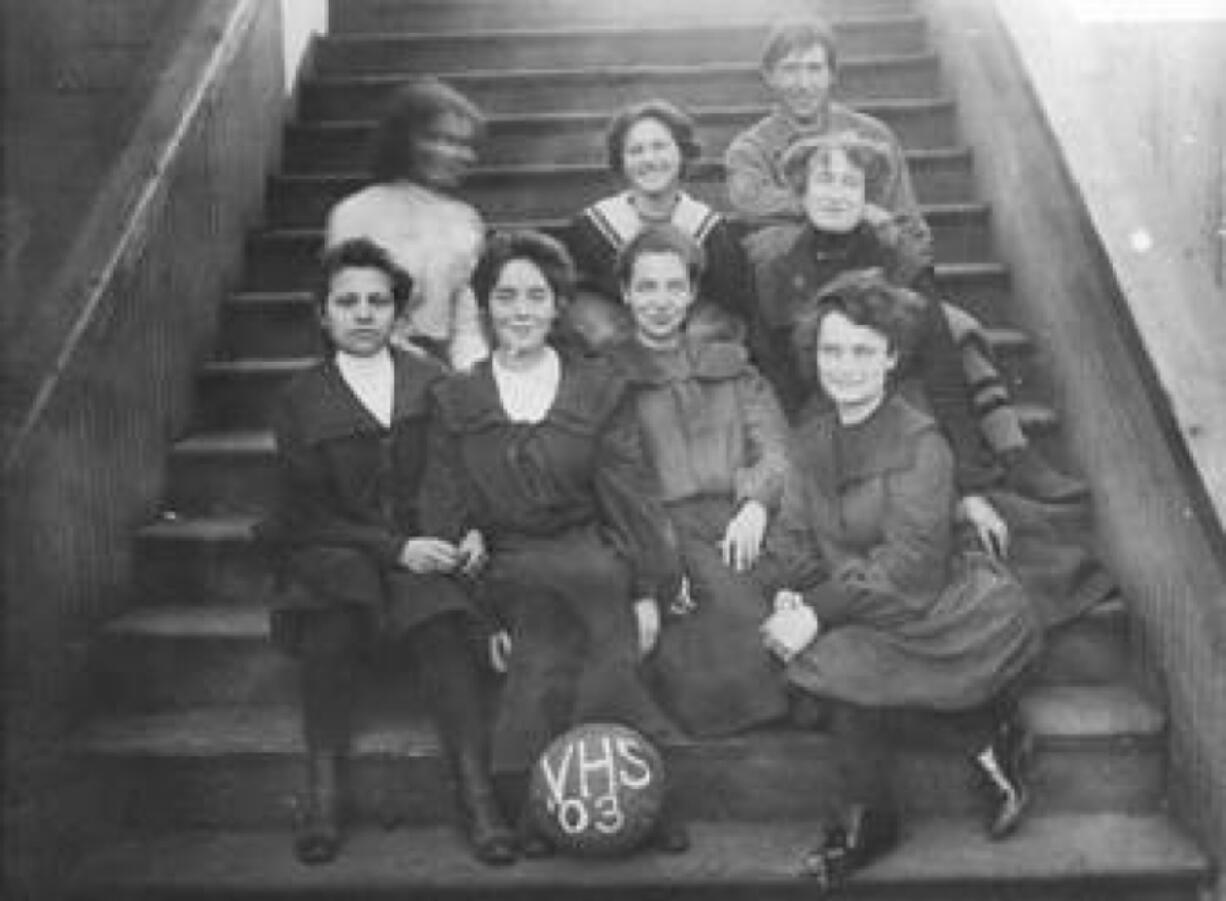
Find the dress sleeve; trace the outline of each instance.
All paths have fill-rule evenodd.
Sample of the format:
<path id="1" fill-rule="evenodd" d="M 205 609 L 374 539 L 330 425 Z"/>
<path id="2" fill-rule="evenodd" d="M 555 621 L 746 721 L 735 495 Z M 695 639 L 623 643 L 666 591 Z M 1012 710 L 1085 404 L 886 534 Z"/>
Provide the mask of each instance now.
<path id="1" fill-rule="evenodd" d="M 593 224 L 586 209 L 574 217 L 563 230 L 562 239 L 573 259 L 579 276 L 578 283 L 580 289 L 596 292 L 614 301 L 620 299 L 615 272 L 616 251 Z"/>
<path id="2" fill-rule="evenodd" d="M 800 201 L 789 187 L 779 183 L 767 149 L 750 135 L 742 135 L 733 140 L 725 155 L 726 176 L 729 200 L 733 210 L 746 217 L 755 220 L 780 219 L 797 219 L 803 215 L 803 208 Z"/>
<path id="3" fill-rule="evenodd" d="M 272 421 L 276 443 L 279 478 L 279 498 L 277 522 L 274 532 L 277 541 L 290 546 L 313 545 L 348 546 L 365 550 L 386 565 L 395 565 L 407 536 L 399 534 L 370 518 L 363 517 L 358 511 L 346 510 L 333 489 L 329 462 L 319 448 L 304 441 L 291 403 L 282 402 L 273 410 Z"/>
<path id="4" fill-rule="evenodd" d="M 642 448 L 640 432 L 631 396 L 625 395 L 599 435 L 595 474 L 595 491 L 608 536 L 618 552 L 628 563 L 632 572 L 632 598 L 636 600 L 648 597 L 664 602 L 671 600 L 680 587 L 681 573 L 678 544 L 658 496 L 656 486 Z"/>
<path id="5" fill-rule="evenodd" d="M 455 542 L 473 525 L 471 496 L 457 438 L 447 426 L 435 400 L 428 436 L 427 464 L 419 495 L 419 524 L 424 534 Z"/>
<path id="6" fill-rule="evenodd" d="M 812 529 L 808 514 L 804 472 L 789 466 L 785 474 L 780 511 L 768 529 L 763 554 L 753 571 L 754 580 L 758 583 L 766 597 L 771 598 L 778 590 L 787 589 L 804 592 L 821 583 L 829 577 L 829 569 L 816 536 Z"/>
<path id="7" fill-rule="evenodd" d="M 885 475 L 885 504 L 881 541 L 864 556 L 845 559 L 835 571 L 835 579 L 845 591 L 891 596 L 911 605 L 926 605 L 946 583 L 952 546 L 952 525 L 954 496 L 952 455 L 945 441 L 937 433 L 929 431 L 918 436 L 913 465 Z"/>
<path id="8" fill-rule="evenodd" d="M 747 257 L 732 223 L 722 218 L 711 230 L 704 243 L 707 259 L 707 265 L 700 282 L 700 299 L 710 302 L 740 318 L 745 325 L 749 324 L 756 310 L 753 279 Z"/>
<path id="9" fill-rule="evenodd" d="M 463 371 L 470 369 L 475 363 L 489 356 L 489 348 L 475 296 L 471 287 L 466 284 L 459 289 L 454 299 L 453 312 L 452 337 L 448 350 L 449 362 L 454 370 Z"/>
<path id="10" fill-rule="evenodd" d="M 738 503 L 750 500 L 759 501 L 769 511 L 774 511 L 779 505 L 789 467 L 787 451 L 787 429 L 785 417 L 770 385 L 756 370 L 750 369 L 737 381 L 738 394 L 745 418 L 748 464 L 735 473 L 735 490 Z"/>

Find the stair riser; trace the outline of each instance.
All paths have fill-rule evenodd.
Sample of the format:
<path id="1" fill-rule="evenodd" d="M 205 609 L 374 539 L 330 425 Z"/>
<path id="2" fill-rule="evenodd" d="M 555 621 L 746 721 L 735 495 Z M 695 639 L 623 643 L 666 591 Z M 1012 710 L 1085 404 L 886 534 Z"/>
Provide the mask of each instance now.
<path id="1" fill-rule="evenodd" d="M 586 2 L 582 0 L 540 0 L 511 4 L 489 0 L 456 3 L 449 0 L 419 0 L 408 6 L 397 0 L 358 0 L 332 4 L 330 27 L 334 33 L 365 33 L 382 34 L 419 31 L 448 31 L 478 28 L 532 28 L 557 27 L 560 23 L 623 26 L 648 19 L 654 23 L 680 22 L 701 25 L 711 25 L 711 4 L 690 0 L 662 5 L 652 0 L 629 0 L 614 4 Z M 817 5 L 810 0 L 763 0 L 757 3 L 728 5 L 720 9 L 720 20 L 764 23 L 776 16 L 817 12 L 829 19 L 910 14 L 915 4 L 910 0 L 827 0 Z"/>
<path id="2" fill-rule="evenodd" d="M 625 181 L 607 170 L 585 168 L 576 170 L 534 170 L 518 173 L 477 173 L 465 186 L 461 194 L 489 220 L 511 219 L 568 218 L 592 201 L 624 189 Z M 272 227 L 321 228 L 332 205 L 370 182 L 362 176 L 347 177 L 274 179 L 270 182 L 267 217 Z M 970 156 L 962 155 L 915 158 L 912 171 L 919 202 L 931 204 L 962 203 L 973 199 L 973 176 Z M 701 165 L 686 179 L 689 192 L 720 210 L 728 208 L 723 166 Z"/>
<path id="3" fill-rule="evenodd" d="M 123 818 L 115 825 L 155 829 L 275 827 L 292 822 L 294 800 L 303 783 L 301 755 L 236 754 L 224 757 L 109 757 L 90 760 L 114 795 L 106 806 Z M 754 821 L 820 818 L 838 791 L 839 780 L 828 745 L 821 740 L 755 747 L 752 751 L 690 753 L 674 764 L 682 813 L 695 819 L 732 819 Z M 1161 800 L 1163 777 L 1161 749 L 1110 743 L 1096 748 L 1042 749 L 1035 760 L 1033 813 L 1122 811 L 1140 813 L 1154 810 Z M 350 766 L 354 821 L 380 820 L 390 805 L 412 823 L 447 822 L 454 814 L 446 767 L 436 753 L 359 756 Z M 912 814 L 973 814 L 983 808 L 968 761 L 957 756 L 918 748 L 902 755 L 896 770 L 897 793 L 905 811 Z"/>
<path id="4" fill-rule="evenodd" d="M 95 685 L 109 708 L 138 712 L 245 703 L 266 705 L 295 703 L 298 697 L 295 663 L 263 637 L 239 638 L 182 638 L 124 637 L 107 639 L 97 653 Z M 1129 670 L 1127 642 L 1114 623 L 1085 623 L 1077 635 L 1055 636 L 1034 676 L 1036 683 L 1075 685 L 1106 684 L 1126 680 Z"/>
<path id="5" fill-rule="evenodd" d="M 755 25 L 740 28 L 624 31 L 563 35 L 547 32 L 525 35 L 512 40 L 491 40 L 487 35 L 440 37 L 431 40 L 374 38 L 369 40 L 323 40 L 317 50 L 318 71 L 324 75 L 407 73 L 434 74 L 474 70 L 562 68 L 566 67 L 697 64 L 715 59 L 752 62 L 759 59 L 766 28 Z M 926 33 L 922 18 L 902 18 L 849 26 L 835 24 L 840 53 L 845 61 L 863 55 L 910 54 L 926 51 Z"/>
<path id="6" fill-rule="evenodd" d="M 607 160 L 603 134 L 611 108 L 603 115 L 576 119 L 544 120 L 501 120 L 492 124 L 479 148 L 480 158 L 487 164 L 522 163 L 528 162 L 561 164 L 580 163 L 604 165 Z M 356 173 L 366 171 L 373 131 L 371 123 L 327 126 L 292 125 L 287 128 L 285 172 Z M 957 138 L 952 105 L 939 104 L 932 106 L 871 108 L 871 113 L 889 125 L 907 148 L 933 148 L 953 146 Z M 765 113 L 765 107 L 744 114 L 697 116 L 697 132 L 708 157 L 720 157 L 731 140 Z"/>
<path id="7" fill-rule="evenodd" d="M 672 73 L 596 70 L 577 75 L 509 76 L 452 75 L 447 80 L 487 113 L 584 111 L 612 108 L 653 97 L 666 97 L 684 106 L 767 103 L 771 97 L 756 67 L 752 65 L 729 70 L 706 71 L 697 69 Z M 840 71 L 838 96 L 853 102 L 869 99 L 936 98 L 939 88 L 939 70 L 932 56 L 867 66 L 851 63 Z M 372 83 L 363 80 L 311 81 L 304 85 L 301 114 L 310 119 L 355 119 L 380 117 L 400 79 L 394 77 Z"/>

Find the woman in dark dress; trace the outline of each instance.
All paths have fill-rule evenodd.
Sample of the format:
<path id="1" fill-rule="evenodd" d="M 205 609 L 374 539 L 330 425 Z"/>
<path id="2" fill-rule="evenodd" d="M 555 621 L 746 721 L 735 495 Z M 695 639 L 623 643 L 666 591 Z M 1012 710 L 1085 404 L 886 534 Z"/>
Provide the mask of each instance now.
<path id="1" fill-rule="evenodd" d="M 483 593 L 509 630 L 511 645 L 508 672 L 493 730 L 493 767 L 507 811 L 522 810 L 529 770 L 552 739 L 576 723 L 618 721 L 663 744 L 681 739 L 681 733 L 650 696 L 640 677 L 640 658 L 654 647 L 661 621 L 658 601 L 672 599 L 680 586 L 675 555 L 642 453 L 627 384 L 605 360 L 560 352 L 549 342 L 555 321 L 574 288 L 574 266 L 560 243 L 534 231 L 493 236 L 474 273 L 473 286 L 493 336 L 494 354 L 469 372 L 453 375 L 434 389 L 437 411 L 424 504 L 431 532 L 452 540 L 475 531 L 483 537 L 490 559 L 482 577 Z M 685 831 L 673 817 L 665 817 L 657 837 L 660 848 L 677 852 L 688 846 Z M 530 830 L 524 817 L 523 850 L 528 856 L 551 852 L 547 842 Z"/>
<path id="2" fill-rule="evenodd" d="M 625 189 L 588 205 L 568 224 L 564 239 L 579 271 L 579 296 L 566 317 L 597 345 L 628 337 L 635 330 L 623 302 L 616 269 L 619 254 L 644 227 L 668 223 L 680 229 L 702 247 L 707 263 L 695 288 L 698 305 L 691 319 L 691 328 L 715 328 L 736 331 L 752 311 L 751 282 L 741 246 L 732 222 L 683 188 L 686 171 L 701 153 L 692 118 L 667 100 L 655 99 L 626 106 L 613 115 L 605 133 L 609 171 L 625 180 Z"/>
<path id="3" fill-rule="evenodd" d="M 475 855 L 487 864 L 506 864 L 514 859 L 513 837 L 500 816 L 488 775 L 488 741 L 477 669 L 468 637 L 476 613 L 458 580 L 471 563 L 476 537 L 460 535 L 453 541 L 431 536 L 419 524 L 417 495 L 426 460 L 430 390 L 444 375 L 439 364 L 388 348 L 393 323 L 409 297 L 412 280 L 375 244 L 361 240 L 340 244 L 325 255 L 317 308 L 331 353 L 320 364 L 297 377 L 282 394 L 273 419 L 281 478 L 281 503 L 261 532 L 281 552 L 290 590 L 273 619 L 273 639 L 300 661 L 302 715 L 308 774 L 305 810 L 297 829 L 295 852 L 304 864 L 328 863 L 341 845 L 339 769 L 352 737 L 356 679 L 361 659 L 377 642 L 393 645 L 396 656 L 411 658 L 458 784 L 459 800 Z"/>
<path id="4" fill-rule="evenodd" d="M 967 756 L 991 792 L 993 804 L 986 823 L 990 837 L 1002 838 L 1018 827 L 1028 799 L 1020 768 L 1029 739 L 1010 699 L 1011 688 L 1041 650 L 1041 626 L 1021 587 L 1002 565 L 980 550 L 961 550 L 955 540 L 955 498 L 952 452 L 931 416 L 911 406 L 889 387 L 890 378 L 921 311 L 923 300 L 875 275 L 835 282 L 797 336 L 807 369 L 814 368 L 829 404 L 795 432 L 792 477 L 761 569 L 777 610 L 763 626 L 764 641 L 787 663 L 787 677 L 794 686 L 831 701 L 844 794 L 836 823 L 810 861 L 815 875 L 831 884 L 886 850 L 898 840 L 898 814 L 891 790 L 888 730 L 918 712 L 937 713 L 927 731 Z"/>
<path id="5" fill-rule="evenodd" d="M 652 667 L 663 702 L 691 734 L 701 736 L 728 734 L 783 717 L 789 707 L 779 665 L 762 646 L 757 629 L 770 607 L 752 576 L 769 519 L 777 512 L 787 468 L 787 423 L 770 387 L 750 363 L 743 343 L 699 338 L 684 331 L 706 260 L 700 247 L 678 227 L 665 225 L 645 228 L 625 247 L 618 264 L 623 296 L 635 322 L 634 338 L 609 352 L 635 387 L 635 402 L 646 451 L 658 480 L 661 497 L 676 532 L 693 609 L 666 621 Z"/>

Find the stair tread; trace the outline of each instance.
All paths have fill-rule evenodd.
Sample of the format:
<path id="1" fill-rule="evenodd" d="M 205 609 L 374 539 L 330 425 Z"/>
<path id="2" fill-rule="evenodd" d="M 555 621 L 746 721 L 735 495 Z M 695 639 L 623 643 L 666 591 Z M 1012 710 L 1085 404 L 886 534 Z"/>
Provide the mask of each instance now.
<path id="1" fill-rule="evenodd" d="M 620 78 L 682 76 L 707 77 L 713 74 L 743 74 L 754 77 L 760 77 L 760 65 L 755 61 L 736 60 L 665 64 L 643 63 L 619 66 L 614 69 L 601 66 L 573 66 L 503 69 L 467 69 L 440 73 L 460 85 L 485 80 L 505 81 L 547 79 L 595 79 L 614 81 Z M 858 68 L 869 69 L 937 62 L 937 54 L 931 51 L 863 56 L 839 61 L 840 71 Z M 309 83 L 314 86 L 329 87 L 340 85 L 375 85 L 398 84 L 404 80 L 404 73 L 380 72 L 318 75 L 311 78 Z"/>
<path id="2" fill-rule="evenodd" d="M 686 855 L 639 855 L 623 860 L 592 862 L 559 858 L 523 862 L 512 868 L 492 869 L 474 862 L 452 827 L 422 827 L 392 832 L 373 829 L 358 830 L 348 837 L 343 854 L 329 867 L 306 868 L 294 862 L 285 832 L 184 832 L 118 841 L 92 854 L 74 873 L 73 884 L 79 887 L 163 888 L 169 891 L 281 890 L 335 897 L 361 889 L 364 895 L 379 889 L 564 889 L 587 890 L 744 885 L 801 887 L 798 863 L 820 833 L 818 822 L 715 823 L 692 823 L 692 848 Z M 1092 878 L 1203 879 L 1211 870 L 1206 856 L 1165 815 L 1063 814 L 1032 818 L 1008 843 L 989 842 L 976 819 L 957 817 L 922 819 L 909 824 L 901 847 L 855 877 L 865 885 L 972 883 L 999 886 L 1004 879 L 1039 883 Z"/>
<path id="3" fill-rule="evenodd" d="M 561 174 L 604 174 L 609 170 L 608 162 L 594 158 L 584 162 L 477 164 L 466 177 L 469 182 L 485 178 L 520 177 Z M 367 181 L 369 177 L 365 171 L 355 170 L 347 172 L 336 171 L 318 172 L 281 172 L 271 176 L 272 183 L 309 183 L 346 182 L 357 180 Z M 946 147 L 905 149 L 904 154 L 910 166 L 928 161 L 959 160 L 973 156 L 971 149 L 963 145 L 953 145 Z M 722 157 L 704 157 L 693 160 L 690 171 L 723 168 Z M 965 201 L 956 203 L 922 205 L 921 209 L 926 212 L 931 209 L 974 207 L 987 207 L 983 201 Z"/>
<path id="4" fill-rule="evenodd" d="M 740 22 L 728 25 L 695 24 L 677 25 L 644 25 L 640 27 L 589 24 L 585 25 L 519 28 L 496 27 L 419 32 L 413 31 L 375 33 L 346 33 L 325 35 L 322 39 L 327 44 L 412 43 L 432 43 L 462 40 L 485 41 L 491 40 L 562 39 L 569 37 L 610 37 L 623 36 L 635 38 L 674 34 L 679 31 L 713 35 L 730 32 L 749 31 L 760 34 L 764 32 L 764 25 L 756 22 Z M 829 20 L 836 33 L 847 30 L 919 25 L 925 23 L 925 16 L 913 13 L 887 13 L 873 16 L 841 16 Z"/>
<path id="5" fill-rule="evenodd" d="M 230 705 L 100 717 L 86 726 L 79 737 L 79 747 L 90 753 L 104 755 L 212 756 L 218 754 L 287 754 L 301 751 L 299 712 L 294 705 Z M 1123 739 L 1142 740 L 1159 736 L 1165 727 L 1164 713 L 1134 688 L 1121 684 L 1084 686 L 1036 686 L 1025 691 L 1021 701 L 1024 713 L 1040 741 L 1060 742 Z M 375 715 L 356 737 L 352 753 L 356 756 L 392 754 L 425 755 L 438 751 L 433 729 L 422 715 Z M 788 730 L 769 731 L 699 743 L 704 747 L 762 746 L 773 742 L 823 744 L 827 737 L 816 733 Z"/>
<path id="6" fill-rule="evenodd" d="M 603 129 L 616 108 L 610 107 L 604 110 L 568 110 L 491 113 L 483 117 L 488 127 L 495 129 L 518 124 L 555 125 L 559 123 L 589 124 L 594 128 Z M 880 117 L 884 110 L 925 110 L 937 108 L 953 108 L 956 102 L 949 96 L 909 98 L 868 98 L 853 101 L 849 104 L 853 109 Z M 696 105 L 686 108 L 701 130 L 703 122 L 723 118 L 742 119 L 765 116 L 772 110 L 768 104 L 728 104 L 717 106 Z M 290 128 L 308 130 L 372 130 L 376 125 L 376 120 L 369 117 L 356 119 L 327 119 L 302 121 L 291 123 Z"/>

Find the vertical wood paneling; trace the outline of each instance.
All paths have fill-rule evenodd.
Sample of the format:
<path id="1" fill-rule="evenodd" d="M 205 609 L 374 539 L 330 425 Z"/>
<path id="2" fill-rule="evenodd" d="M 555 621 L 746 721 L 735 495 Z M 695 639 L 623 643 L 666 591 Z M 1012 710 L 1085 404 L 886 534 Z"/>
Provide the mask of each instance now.
<path id="1" fill-rule="evenodd" d="M 5 475 L 5 584 L 7 755 L 5 871 L 13 897 L 46 897 L 49 877 L 61 875 L 88 826 L 89 796 L 71 790 L 74 773 L 64 760 L 64 737 L 89 693 L 82 650 L 97 624 L 134 600 L 128 596 L 133 529 L 153 515 L 161 493 L 168 446 L 189 416 L 193 372 L 212 344 L 219 302 L 238 274 L 246 230 L 259 214 L 264 179 L 277 153 L 283 103 L 278 4 L 229 0 L 212 4 L 224 21 L 237 14 L 246 16 L 240 47 L 208 92 L 177 153 L 159 177 L 140 232 L 113 273 L 49 401 Z M 216 41 L 224 28 L 187 36 L 187 41 Z"/>

